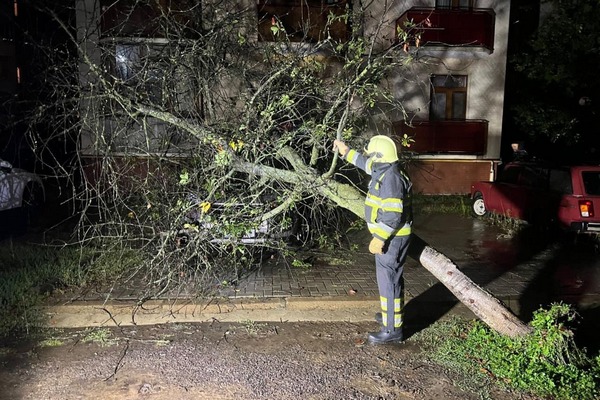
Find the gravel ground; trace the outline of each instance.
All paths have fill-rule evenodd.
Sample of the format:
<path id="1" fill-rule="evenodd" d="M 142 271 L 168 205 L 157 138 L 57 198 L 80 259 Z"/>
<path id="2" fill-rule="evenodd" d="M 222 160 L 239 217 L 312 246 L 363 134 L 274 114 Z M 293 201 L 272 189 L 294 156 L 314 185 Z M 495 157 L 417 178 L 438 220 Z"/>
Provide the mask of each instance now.
<path id="1" fill-rule="evenodd" d="M 45 337 L 45 341 L 14 344 L 6 343 L 0 348 L 0 399 L 241 399 L 441 399 L 459 400 L 479 399 L 479 395 L 460 388 L 455 384 L 455 378 L 442 368 L 427 361 L 414 340 L 410 339 L 401 344 L 377 346 L 364 343 L 365 334 L 376 327 L 376 323 L 263 323 L 257 322 L 225 323 L 215 322 L 198 324 L 175 324 L 89 330 L 51 331 Z M 498 400 L 531 399 L 492 388 L 491 397 Z"/>

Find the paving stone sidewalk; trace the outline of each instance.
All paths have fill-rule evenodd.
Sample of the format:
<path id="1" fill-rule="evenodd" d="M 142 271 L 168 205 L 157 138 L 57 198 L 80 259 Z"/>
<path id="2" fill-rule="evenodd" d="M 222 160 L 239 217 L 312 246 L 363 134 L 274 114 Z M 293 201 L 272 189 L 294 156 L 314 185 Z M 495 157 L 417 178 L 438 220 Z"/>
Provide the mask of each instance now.
<path id="1" fill-rule="evenodd" d="M 537 299 L 544 293 L 545 299 L 552 296 L 575 303 L 592 303 L 598 305 L 600 296 L 600 263 L 578 270 L 570 267 L 565 271 L 548 270 L 548 266 L 557 256 L 558 248 L 549 246 L 526 257 L 522 256 L 523 249 L 516 248 L 510 241 L 499 236 L 499 231 L 479 222 L 455 216 L 441 216 L 425 217 L 418 229 L 420 238 L 433 242 L 432 246 L 452 260 L 466 276 L 512 307 L 526 297 Z M 296 268 L 280 257 L 268 260 L 255 270 L 242 276 L 236 284 L 218 288 L 218 297 L 238 299 L 304 298 L 313 299 L 326 298 L 377 299 L 378 295 L 373 256 L 365 251 L 351 254 L 352 259 L 339 262 L 326 262 L 319 259 L 309 268 Z M 417 298 L 421 301 L 444 302 L 455 301 L 455 297 L 427 270 L 416 260 L 409 258 L 405 265 L 405 296 L 407 301 Z M 134 281 L 110 288 L 100 288 L 79 294 L 70 300 L 109 300 L 126 301 L 139 299 L 142 286 Z M 185 285 L 161 295 L 165 299 L 192 299 L 196 297 L 194 287 Z M 368 233 L 354 239 L 360 248 L 366 248 L 369 237 Z"/>
<path id="2" fill-rule="evenodd" d="M 234 299 L 258 299 L 296 297 L 311 298 L 331 297 L 374 298 L 378 297 L 378 291 L 373 257 L 369 253 L 354 254 L 353 262 L 336 264 L 319 262 L 308 268 L 293 267 L 281 259 L 270 260 L 254 270 L 242 276 L 236 285 L 221 287 L 218 292 L 219 296 Z M 469 261 L 468 267 L 460 269 L 474 282 L 490 291 L 496 297 L 504 301 L 511 301 L 519 298 L 534 279 L 540 268 L 535 264 L 527 263 L 500 274 L 496 269 Z M 409 258 L 405 265 L 405 295 L 407 299 L 419 297 L 426 301 L 452 301 L 456 298 L 427 270 L 415 260 Z M 98 289 L 79 294 L 78 300 L 99 300 L 108 299 L 122 301 L 139 299 L 141 291 L 140 283 L 130 282 L 116 287 Z M 161 298 L 170 299 L 194 298 L 194 288 L 184 286 L 163 294 Z"/>

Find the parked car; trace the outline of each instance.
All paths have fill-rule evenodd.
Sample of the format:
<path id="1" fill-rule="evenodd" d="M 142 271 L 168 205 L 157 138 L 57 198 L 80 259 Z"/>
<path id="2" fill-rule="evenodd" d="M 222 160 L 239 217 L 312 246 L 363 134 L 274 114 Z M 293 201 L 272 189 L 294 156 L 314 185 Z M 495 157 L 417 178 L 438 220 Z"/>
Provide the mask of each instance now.
<path id="1" fill-rule="evenodd" d="M 557 167 L 524 162 L 514 162 L 506 165 L 495 182 L 483 181 L 473 183 L 471 187 L 472 211 L 476 216 L 484 216 L 490 212 L 534 223 L 543 223 L 554 222 L 566 230 L 580 232 L 600 232 L 600 165 L 584 165 Z"/>
<path id="2" fill-rule="evenodd" d="M 185 217 L 185 224 L 179 235 L 186 236 L 194 232 L 202 236 L 204 240 L 214 243 L 224 243 L 235 242 L 248 245 L 267 245 L 272 242 L 282 240 L 289 243 L 301 242 L 306 240 L 307 231 L 306 222 L 300 213 L 295 209 L 291 212 L 278 214 L 265 220 L 258 219 L 261 215 L 272 212 L 276 205 L 273 195 L 262 195 L 258 201 L 252 201 L 245 203 L 238 200 L 207 202 L 200 199 L 195 195 L 189 195 L 191 206 Z"/>
<path id="3" fill-rule="evenodd" d="M 45 195 L 42 179 L 37 175 L 19 168 L 15 168 L 7 161 L 0 159 L 0 212 L 4 213 L 13 210 L 23 209 L 28 212 L 33 210 L 43 202 Z"/>

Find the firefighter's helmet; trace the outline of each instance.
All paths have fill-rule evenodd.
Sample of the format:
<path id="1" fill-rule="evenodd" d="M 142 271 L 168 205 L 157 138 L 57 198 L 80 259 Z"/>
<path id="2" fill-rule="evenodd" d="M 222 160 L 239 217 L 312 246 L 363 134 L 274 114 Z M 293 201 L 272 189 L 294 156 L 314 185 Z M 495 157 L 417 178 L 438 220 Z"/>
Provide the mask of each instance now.
<path id="1" fill-rule="evenodd" d="M 386 163 L 390 163 L 398 161 L 397 149 L 394 141 L 390 138 L 384 135 L 377 135 L 372 137 L 367 145 L 366 152 L 369 157 L 373 157 L 374 162 Z"/>

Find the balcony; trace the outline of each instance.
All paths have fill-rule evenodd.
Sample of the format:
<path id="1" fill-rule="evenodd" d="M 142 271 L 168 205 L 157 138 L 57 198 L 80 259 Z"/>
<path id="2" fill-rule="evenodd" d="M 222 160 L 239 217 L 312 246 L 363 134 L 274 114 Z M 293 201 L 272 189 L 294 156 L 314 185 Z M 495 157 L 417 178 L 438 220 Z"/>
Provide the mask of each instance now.
<path id="1" fill-rule="evenodd" d="M 277 41 L 285 37 L 282 33 L 276 33 L 271 29 L 277 22 L 282 26 L 289 41 L 297 42 L 315 43 L 330 38 L 336 41 L 347 41 L 350 35 L 350 29 L 346 19 L 336 19 L 327 28 L 328 17 L 332 15 L 338 17 L 345 15 L 347 11 L 348 0 L 344 0 L 328 3 L 319 1 L 301 0 L 295 1 L 259 0 L 257 5 L 258 17 L 258 36 L 260 41 L 270 42 Z"/>
<path id="2" fill-rule="evenodd" d="M 467 10 L 453 9 L 411 8 L 402 15 L 396 22 L 397 27 L 406 30 L 405 22 L 411 22 L 417 24 L 416 31 L 421 34 L 420 42 L 422 46 L 433 45 L 475 47 L 483 47 L 493 52 L 495 24 L 495 12 L 491 9 L 471 9 Z"/>
<path id="3" fill-rule="evenodd" d="M 393 122 L 394 134 L 402 136 L 405 134 L 412 137 L 415 141 L 409 150 L 422 154 L 453 154 L 476 155 L 484 155 L 486 148 L 488 129 L 488 121 L 484 120 L 466 120 L 458 121 L 454 120 L 432 121 L 413 121 L 412 126 L 408 126 L 403 119 L 402 121 Z"/>
<path id="4" fill-rule="evenodd" d="M 200 8 L 192 6 L 191 0 L 172 0 L 168 3 L 160 2 L 138 2 L 134 0 L 123 0 L 119 1 L 109 0 L 101 0 L 101 6 L 100 29 L 102 37 L 130 37 L 153 38 L 165 38 L 169 35 L 174 35 L 178 37 L 193 38 L 197 37 L 201 19 L 198 14 Z"/>

